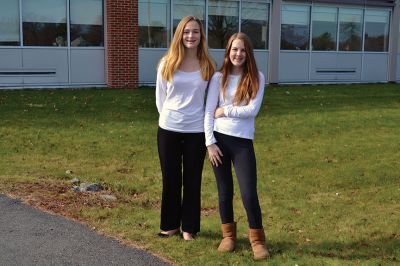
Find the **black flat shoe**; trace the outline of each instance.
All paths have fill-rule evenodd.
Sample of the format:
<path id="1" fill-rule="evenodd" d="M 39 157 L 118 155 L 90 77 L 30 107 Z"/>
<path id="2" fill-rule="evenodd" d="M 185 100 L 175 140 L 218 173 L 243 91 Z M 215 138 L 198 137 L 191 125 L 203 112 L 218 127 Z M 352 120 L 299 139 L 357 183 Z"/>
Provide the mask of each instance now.
<path id="1" fill-rule="evenodd" d="M 163 232 L 159 232 L 157 235 L 162 238 L 166 238 L 172 235 Z"/>

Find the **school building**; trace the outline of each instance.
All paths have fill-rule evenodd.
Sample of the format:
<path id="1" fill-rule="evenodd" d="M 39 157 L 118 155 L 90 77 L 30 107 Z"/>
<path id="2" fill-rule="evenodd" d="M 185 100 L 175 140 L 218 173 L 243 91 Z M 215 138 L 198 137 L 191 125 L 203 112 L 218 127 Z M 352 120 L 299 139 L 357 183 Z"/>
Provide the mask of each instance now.
<path id="1" fill-rule="evenodd" d="M 0 0 L 0 88 L 19 87 L 89 87 L 134 88 L 140 85 L 155 84 L 157 63 L 167 49 L 179 20 L 186 15 L 195 15 L 202 20 L 211 54 L 219 68 L 222 62 L 225 45 L 230 35 L 239 31 L 247 33 L 253 42 L 258 67 L 265 75 L 267 83 L 281 83 L 400 82 L 400 2 L 395 0 L 255 0 L 7 0 Z"/>

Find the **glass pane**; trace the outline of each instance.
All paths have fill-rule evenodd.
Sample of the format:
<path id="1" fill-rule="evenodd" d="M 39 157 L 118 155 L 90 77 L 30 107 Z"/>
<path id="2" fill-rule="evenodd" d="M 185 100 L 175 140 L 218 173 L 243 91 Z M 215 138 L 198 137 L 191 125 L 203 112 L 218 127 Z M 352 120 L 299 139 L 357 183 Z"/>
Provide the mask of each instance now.
<path id="1" fill-rule="evenodd" d="M 309 36 L 310 32 L 309 28 L 310 8 L 309 6 L 291 5 L 282 5 L 282 11 L 281 36 L 281 50 L 309 50 Z"/>
<path id="2" fill-rule="evenodd" d="M 31 46 L 66 46 L 67 42 L 66 17 L 66 0 L 22 0 L 23 30 L 24 45 Z"/>
<path id="3" fill-rule="evenodd" d="M 242 2 L 242 10 L 241 31 L 247 34 L 252 41 L 253 45 L 255 49 L 268 49 L 269 21 L 269 3 L 251 2 Z"/>
<path id="4" fill-rule="evenodd" d="M 399 24 L 398 40 L 398 52 L 400 55 L 400 26 Z M 400 24 L 400 21 L 399 23 Z"/>
<path id="5" fill-rule="evenodd" d="M 318 50 L 327 51 L 336 50 L 337 28 L 337 8 L 323 7 L 314 7 L 312 15 L 312 50 Z"/>
<path id="6" fill-rule="evenodd" d="M 390 17 L 389 11 L 383 11 L 365 10 L 365 36 L 364 51 L 377 51 L 384 52 L 388 51 L 389 35 L 389 15 Z"/>
<path id="7" fill-rule="evenodd" d="M 103 5 L 103 0 L 70 0 L 70 16 L 71 20 L 70 25 L 70 30 L 71 46 L 103 46 Z"/>
<path id="8" fill-rule="evenodd" d="M 168 0 L 139 0 L 139 46 L 142 47 L 163 48 L 167 47 L 168 39 L 168 25 L 169 15 Z"/>
<path id="9" fill-rule="evenodd" d="M 208 18 L 208 40 L 210 48 L 217 48 L 224 49 L 230 36 L 238 31 L 239 20 L 238 16 L 239 12 L 239 1 L 228 1 L 230 0 L 220 1 L 210 0 L 208 10 L 209 13 Z"/>
<path id="10" fill-rule="evenodd" d="M 339 9 L 339 50 L 344 51 L 361 51 L 362 41 L 362 28 L 363 14 L 363 10 L 359 9 Z"/>
<path id="11" fill-rule="evenodd" d="M 191 15 L 195 16 L 200 19 L 204 27 L 205 11 L 205 0 L 174 0 L 173 15 L 173 31 L 175 32 L 177 26 L 181 19 L 186 16 Z"/>
<path id="12" fill-rule="evenodd" d="M 19 18 L 19 13 L 18 0 L 1 0 L 0 3 L 0 45 L 15 46 L 20 45 Z"/>

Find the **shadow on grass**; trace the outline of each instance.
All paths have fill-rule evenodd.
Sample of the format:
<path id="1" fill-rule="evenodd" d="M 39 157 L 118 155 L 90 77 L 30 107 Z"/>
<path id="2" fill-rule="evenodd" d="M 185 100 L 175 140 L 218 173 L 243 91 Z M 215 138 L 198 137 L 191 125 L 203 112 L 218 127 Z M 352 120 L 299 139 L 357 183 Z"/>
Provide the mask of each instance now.
<path id="1" fill-rule="evenodd" d="M 269 243 L 269 246 L 272 256 L 287 253 L 295 253 L 301 255 L 310 255 L 316 257 L 334 258 L 344 260 L 363 260 L 378 259 L 387 261 L 400 262 L 400 239 L 391 236 L 372 240 L 363 240 L 347 243 L 336 241 L 332 242 L 310 243 L 300 243 L 300 244 L 293 242 L 273 242 Z"/>
<path id="2" fill-rule="evenodd" d="M 299 256 L 307 256 L 328 258 L 344 260 L 369 260 L 373 259 L 384 260 L 390 262 L 400 262 L 400 235 L 393 234 L 393 235 L 371 240 L 361 240 L 347 243 L 338 241 L 323 241 L 319 243 L 314 243 L 310 242 L 306 243 L 301 243 L 282 241 L 273 241 L 267 242 L 267 245 L 272 257 L 284 254 L 296 254 Z M 239 252 L 249 250 L 250 246 L 249 240 L 245 237 L 239 236 L 236 245 L 236 251 Z M 219 232 L 206 231 L 201 233 L 201 237 L 212 240 L 221 239 L 221 233 Z"/>

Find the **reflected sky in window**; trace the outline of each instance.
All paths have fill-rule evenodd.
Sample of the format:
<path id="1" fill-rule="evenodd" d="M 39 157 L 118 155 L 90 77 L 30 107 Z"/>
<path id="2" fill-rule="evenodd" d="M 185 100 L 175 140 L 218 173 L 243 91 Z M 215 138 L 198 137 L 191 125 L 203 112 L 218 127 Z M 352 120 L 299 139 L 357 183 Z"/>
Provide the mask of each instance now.
<path id="1" fill-rule="evenodd" d="M 205 11 L 205 1 L 203 0 L 192 1 L 190 0 L 174 0 L 173 16 L 174 18 L 179 20 L 184 17 L 188 15 L 193 15 L 200 19 L 202 21 L 204 21 Z"/>
<path id="2" fill-rule="evenodd" d="M 299 25 L 308 25 L 309 23 L 309 10 L 310 10 L 309 6 L 304 6 L 286 5 L 282 5 L 282 24 Z"/>
<path id="3" fill-rule="evenodd" d="M 167 11 L 168 13 L 167 2 L 169 1 L 158 0 L 160 1 L 139 1 L 139 26 L 147 26 L 166 27 L 167 23 Z"/>
<path id="4" fill-rule="evenodd" d="M 25 22 L 33 22 L 54 23 L 66 23 L 66 0 L 22 0 L 22 4 L 23 20 Z"/>
<path id="5" fill-rule="evenodd" d="M 103 25 L 103 21 L 102 16 L 103 5 L 102 0 L 70 0 L 70 11 L 71 23 L 74 24 L 97 25 Z"/>
<path id="6" fill-rule="evenodd" d="M 0 3 L 0 41 L 19 41 L 19 17 L 18 4 L 18 0 L 1 0 Z"/>

